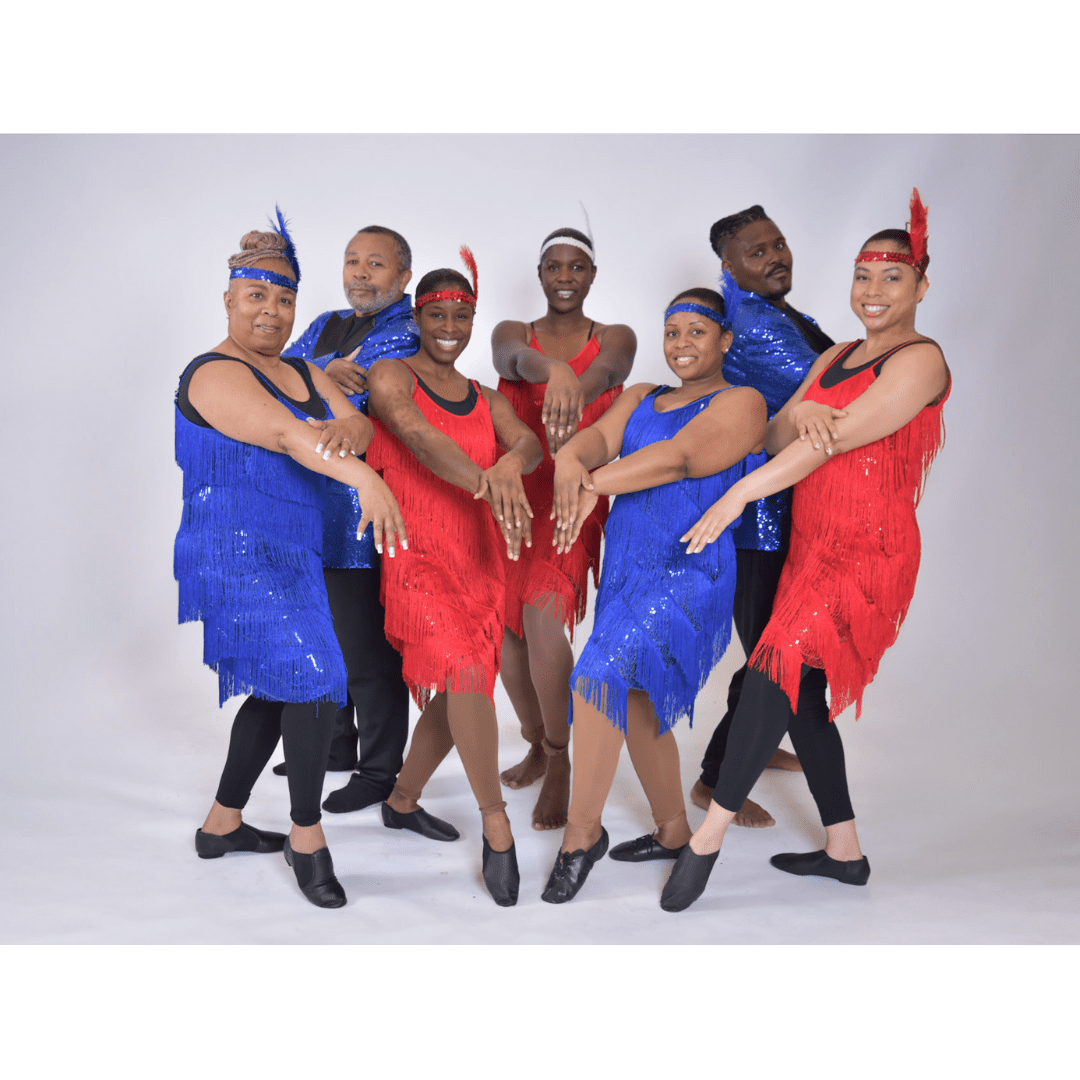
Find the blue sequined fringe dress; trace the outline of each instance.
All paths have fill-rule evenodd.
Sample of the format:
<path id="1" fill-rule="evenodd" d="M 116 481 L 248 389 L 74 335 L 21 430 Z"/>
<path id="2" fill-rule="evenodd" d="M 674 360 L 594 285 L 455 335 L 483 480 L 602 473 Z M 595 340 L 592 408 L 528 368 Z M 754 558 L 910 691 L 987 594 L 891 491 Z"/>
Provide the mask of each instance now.
<path id="1" fill-rule="evenodd" d="M 202 620 L 204 629 L 203 661 L 218 674 L 220 704 L 234 694 L 249 693 L 271 701 L 306 702 L 328 699 L 343 705 L 346 698 L 346 672 L 333 627 L 322 571 L 322 499 L 326 478 L 303 467 L 284 454 L 243 443 L 187 419 L 176 406 L 176 461 L 183 471 L 183 513 L 174 548 L 174 574 L 179 584 L 179 622 Z M 307 416 L 252 368 L 261 383 L 299 419 Z M 191 363 L 184 378 L 200 363 L 221 356 L 201 357 Z"/>
<path id="2" fill-rule="evenodd" d="M 730 642 L 735 582 L 735 556 L 730 527 L 700 554 L 687 556 L 679 538 L 745 473 L 748 461 L 742 461 L 709 477 L 681 480 L 615 497 L 605 531 L 605 545 L 592 632 L 571 675 L 570 686 L 604 713 L 625 733 L 628 690 L 645 690 L 654 706 L 663 734 L 684 714 L 692 721 L 695 698 Z M 645 397 L 627 422 L 620 453 L 624 457 L 655 442 L 671 438 L 707 408 L 715 394 L 662 413 L 654 408 L 660 388 Z M 757 465 L 757 455 L 747 460 Z"/>

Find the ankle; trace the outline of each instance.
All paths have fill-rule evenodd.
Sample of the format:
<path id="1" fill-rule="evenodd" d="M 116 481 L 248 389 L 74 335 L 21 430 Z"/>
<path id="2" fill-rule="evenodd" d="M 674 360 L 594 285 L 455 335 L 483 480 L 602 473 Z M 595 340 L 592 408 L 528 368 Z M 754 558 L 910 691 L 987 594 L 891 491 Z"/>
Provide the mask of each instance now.
<path id="1" fill-rule="evenodd" d="M 658 825 L 653 837 L 663 846 L 670 849 L 682 847 L 689 841 L 692 833 L 687 821 L 685 812 L 680 817 Z"/>
<path id="2" fill-rule="evenodd" d="M 289 840 L 290 847 L 299 854 L 311 854 L 327 846 L 323 832 L 320 824 L 308 827 L 299 826 L 294 824 L 290 833 Z"/>
<path id="3" fill-rule="evenodd" d="M 571 852 L 579 850 L 588 850 L 593 847 L 600 838 L 602 830 L 601 822 L 599 820 L 587 826 L 578 826 L 567 823 L 562 844 L 560 850 L 564 852 Z"/>
<path id="4" fill-rule="evenodd" d="M 501 852 L 509 849 L 513 844 L 513 836 L 509 819 L 504 809 L 493 812 L 482 814 L 482 826 L 483 834 L 492 850 Z"/>
<path id="5" fill-rule="evenodd" d="M 386 800 L 391 809 L 399 813 L 411 813 L 416 811 L 419 807 L 418 799 L 411 796 L 407 796 L 403 794 L 395 787 Z"/>
<path id="6" fill-rule="evenodd" d="M 201 830 L 208 835 L 227 835 L 240 827 L 242 823 L 241 809 L 224 807 L 215 800 Z"/>

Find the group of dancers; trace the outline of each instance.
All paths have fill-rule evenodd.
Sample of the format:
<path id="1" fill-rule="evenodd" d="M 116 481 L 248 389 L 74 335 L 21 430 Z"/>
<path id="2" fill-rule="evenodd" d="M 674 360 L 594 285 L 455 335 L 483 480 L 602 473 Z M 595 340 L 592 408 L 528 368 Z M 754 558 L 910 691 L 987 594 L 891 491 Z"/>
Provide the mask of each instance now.
<path id="1" fill-rule="evenodd" d="M 629 326 L 590 321 L 583 307 L 598 268 L 590 235 L 559 228 L 541 243 L 537 270 L 548 312 L 533 322 L 499 322 L 491 336 L 497 391 L 466 378 L 455 365 L 469 343 L 479 290 L 475 258 L 461 248 L 469 276 L 445 267 L 425 274 L 410 299 L 411 251 L 402 235 L 381 225 L 362 228 L 347 245 L 342 279 L 350 308 L 323 314 L 289 347 L 301 270 L 285 221 L 245 236 L 230 264 L 226 339 L 185 368 L 176 397 L 176 456 L 184 474 L 184 510 L 175 550 L 181 621 L 203 620 L 205 662 L 218 673 L 220 700 L 244 692 L 213 806 L 195 838 L 198 856 L 283 851 L 306 898 L 322 908 L 346 904 L 319 821 L 326 769 L 352 773 L 321 807 L 340 814 L 379 804 L 385 827 L 455 841 L 459 830 L 419 806 L 426 782 L 455 746 L 481 813 L 483 881 L 497 905 L 512 906 L 520 894 L 516 848 L 501 789 L 543 781 L 531 823 L 565 833 L 541 898 L 555 904 L 573 899 L 610 845 L 601 817 L 625 740 L 657 828 L 610 848 L 616 861 L 674 860 L 660 907 L 682 911 L 702 894 L 729 824 L 771 825 L 774 820 L 747 796 L 766 766 L 803 770 L 826 831 L 823 850 L 774 856 L 777 869 L 864 885 L 870 873 L 856 834 L 836 716 L 861 698 L 908 610 L 920 558 L 915 510 L 944 433 L 941 412 L 951 381 L 940 347 L 914 330 L 916 309 L 928 289 L 925 209 L 915 191 L 909 228 L 876 232 L 857 254 L 850 300 L 866 339 L 837 345 L 788 302 L 793 262 L 784 235 L 759 205 L 716 222 L 709 237 L 722 266 L 722 289 L 689 288 L 665 309 L 662 345 L 673 385 L 626 384 L 638 344 Z M 690 798 L 708 813 L 695 833 L 688 826 L 674 732 L 728 646 L 733 622 L 748 659 L 735 676 Z M 240 813 L 280 739 L 294 825 L 288 835 L 254 828 Z M 500 674 L 530 749 L 521 763 L 499 775 L 494 685 Z M 592 630 L 575 663 L 569 635 L 585 615 L 589 573 L 598 581 Z M 406 757 L 409 694 L 421 710 Z M 778 749 L 787 731 L 796 755 Z"/>

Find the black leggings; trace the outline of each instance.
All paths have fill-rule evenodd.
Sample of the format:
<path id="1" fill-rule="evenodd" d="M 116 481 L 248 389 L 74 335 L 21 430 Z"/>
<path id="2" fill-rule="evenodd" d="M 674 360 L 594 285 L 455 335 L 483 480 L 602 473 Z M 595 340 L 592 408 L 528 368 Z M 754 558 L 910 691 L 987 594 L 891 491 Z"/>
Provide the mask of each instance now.
<path id="1" fill-rule="evenodd" d="M 815 669 L 802 665 L 798 713 L 793 713 L 787 696 L 781 688 L 756 669 L 747 669 L 712 799 L 728 812 L 737 813 L 780 743 L 785 731 L 789 733 L 823 824 L 828 826 L 851 820 L 854 816 L 848 793 L 843 746 L 837 726 L 829 721 L 827 708 L 823 703 L 816 705 Z M 815 701 L 815 707 L 808 707 L 807 696 Z"/>
<path id="2" fill-rule="evenodd" d="M 326 702 L 282 703 L 249 696 L 241 706 L 233 722 L 228 753 L 216 796 L 218 803 L 227 808 L 241 809 L 246 805 L 254 785 L 281 739 L 284 745 L 292 820 L 299 827 L 313 826 L 321 820 L 320 803 L 337 705 Z"/>
<path id="3" fill-rule="evenodd" d="M 737 570 L 734 609 L 734 624 L 746 657 L 751 656 L 770 619 L 773 603 L 786 556 L 786 549 L 778 551 L 763 551 L 736 549 Z M 748 667 L 744 664 L 732 677 L 729 687 L 726 712 L 714 731 L 702 761 L 701 783 L 709 789 L 715 788 L 721 764 L 724 759 L 733 717 L 737 707 Z M 799 701 L 800 713 L 808 710 L 814 712 L 825 708 L 826 682 L 824 671 L 810 668 L 810 674 L 803 683 Z"/>

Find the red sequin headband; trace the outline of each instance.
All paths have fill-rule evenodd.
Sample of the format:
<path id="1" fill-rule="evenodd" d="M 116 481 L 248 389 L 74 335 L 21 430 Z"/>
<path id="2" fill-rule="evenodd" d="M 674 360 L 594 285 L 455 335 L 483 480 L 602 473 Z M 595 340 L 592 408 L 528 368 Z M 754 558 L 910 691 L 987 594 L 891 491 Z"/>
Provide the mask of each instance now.
<path id="1" fill-rule="evenodd" d="M 438 301 L 449 300 L 466 303 L 475 309 L 476 301 L 478 274 L 476 261 L 471 251 L 466 245 L 462 245 L 459 254 L 471 274 L 473 287 L 473 295 L 462 290 L 442 290 L 426 293 L 415 298 L 414 306 L 417 311 L 427 303 Z"/>
<path id="2" fill-rule="evenodd" d="M 929 258 L 926 251 L 928 234 L 927 225 L 927 208 L 922 202 L 917 188 L 913 188 L 913 192 L 910 202 L 911 217 L 907 230 L 911 238 L 911 253 L 876 251 L 863 251 L 855 258 L 855 263 L 876 261 L 901 262 L 912 266 L 920 276 L 924 275 L 929 262 Z"/>

